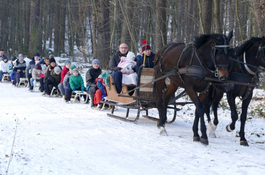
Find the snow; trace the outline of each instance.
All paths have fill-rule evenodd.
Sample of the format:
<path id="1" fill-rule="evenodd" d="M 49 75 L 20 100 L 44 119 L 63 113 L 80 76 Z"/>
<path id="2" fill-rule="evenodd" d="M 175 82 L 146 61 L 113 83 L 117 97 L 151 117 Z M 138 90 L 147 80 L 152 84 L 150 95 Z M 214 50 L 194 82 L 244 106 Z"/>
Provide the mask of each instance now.
<path id="1" fill-rule="evenodd" d="M 265 165 L 264 154 L 265 150 L 264 117 L 258 117 L 255 113 L 255 106 L 264 104 L 264 100 L 252 101 L 249 112 L 249 118 L 246 123 L 246 137 L 250 147 L 239 146 L 239 137 L 236 137 L 241 122 L 237 122 L 235 131 L 227 133 L 225 126 L 231 122 L 229 110 L 223 107 L 218 110 L 220 123 L 216 131 L 217 138 L 209 138 L 209 145 L 205 146 L 198 142 L 193 142 L 192 126 L 194 115 L 194 105 L 183 106 L 175 122 L 166 126 L 168 136 L 160 136 L 155 122 L 141 117 L 137 123 L 129 123 L 111 118 L 106 115 L 109 111 L 99 111 L 89 108 L 87 104 L 76 103 L 66 104 L 61 98 L 53 97 L 43 97 L 39 91 L 30 92 L 24 87 L 17 88 L 6 82 L 1 82 L 0 88 L 0 174 L 16 175 L 21 174 L 34 175 L 38 174 L 43 175 L 49 174 L 56 175 L 86 175 L 90 174 L 103 175 L 131 175 L 142 174 L 146 175 L 163 174 L 167 175 L 184 174 L 256 174 L 265 174 Z M 264 90 L 255 90 L 255 97 L 263 98 L 265 94 Z M 118 108 L 116 112 L 121 115 L 125 115 L 125 109 Z M 158 117 L 157 112 L 154 108 L 149 114 Z M 167 114 L 172 117 L 172 110 Z"/>

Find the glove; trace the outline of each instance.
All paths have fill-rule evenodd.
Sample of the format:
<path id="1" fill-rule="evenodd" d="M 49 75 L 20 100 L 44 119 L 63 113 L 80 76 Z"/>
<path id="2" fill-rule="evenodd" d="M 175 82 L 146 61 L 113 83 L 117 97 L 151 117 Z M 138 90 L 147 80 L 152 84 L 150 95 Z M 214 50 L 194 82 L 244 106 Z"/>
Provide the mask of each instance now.
<path id="1" fill-rule="evenodd" d="M 72 90 L 72 93 L 74 93 L 76 89 L 74 87 Z"/>
<path id="2" fill-rule="evenodd" d="M 81 90 L 83 94 L 84 90 L 84 89 L 82 88 Z"/>
<path id="3" fill-rule="evenodd" d="M 106 98 L 106 95 L 102 95 L 102 100 L 103 100 L 105 96 Z"/>
<path id="4" fill-rule="evenodd" d="M 87 86 L 86 91 L 88 91 L 90 87 L 91 86 Z"/>

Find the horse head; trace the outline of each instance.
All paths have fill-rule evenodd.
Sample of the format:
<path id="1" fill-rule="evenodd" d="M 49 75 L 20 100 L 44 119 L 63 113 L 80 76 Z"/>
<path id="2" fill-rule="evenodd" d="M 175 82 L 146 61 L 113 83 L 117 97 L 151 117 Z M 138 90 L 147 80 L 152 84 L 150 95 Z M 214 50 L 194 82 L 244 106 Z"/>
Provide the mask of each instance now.
<path id="1" fill-rule="evenodd" d="M 221 34 L 202 35 L 199 37 L 195 38 L 195 48 L 199 51 L 206 62 L 205 64 L 212 70 L 216 77 L 217 77 L 222 81 L 226 81 L 228 77 L 228 68 L 230 52 L 229 47 L 229 43 L 233 35 L 233 32 L 231 31 L 228 36 Z M 212 58 L 210 59 L 206 59 L 210 56 Z M 208 53 L 212 53 L 209 55 Z"/>

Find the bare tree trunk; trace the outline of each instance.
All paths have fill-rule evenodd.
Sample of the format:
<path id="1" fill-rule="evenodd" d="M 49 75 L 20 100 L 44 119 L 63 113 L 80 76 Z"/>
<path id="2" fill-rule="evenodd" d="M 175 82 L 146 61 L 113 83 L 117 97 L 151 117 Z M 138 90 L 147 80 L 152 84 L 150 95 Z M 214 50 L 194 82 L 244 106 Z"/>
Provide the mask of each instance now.
<path id="1" fill-rule="evenodd" d="M 1 37 L 0 39 L 1 47 L 5 52 L 7 48 L 6 42 L 7 44 L 7 34 L 6 36 L 7 30 L 7 12 L 6 8 L 7 0 L 5 0 L 5 1 L 1 3 Z"/>
<path id="2" fill-rule="evenodd" d="M 186 3 L 185 7 L 186 6 L 185 10 L 186 12 L 186 19 L 185 17 L 186 21 L 185 19 L 186 23 L 185 27 L 186 35 L 186 42 L 188 43 L 192 41 L 193 32 L 194 24 L 192 18 L 193 20 L 193 0 L 187 0 Z"/>
<path id="3" fill-rule="evenodd" d="M 34 53 L 38 52 L 38 39 L 39 31 L 38 33 L 39 28 L 39 24 L 40 8 L 40 0 L 33 0 L 32 3 L 33 15 L 31 28 L 30 39 L 30 43 L 29 52 L 28 52 L 31 57 L 32 55 L 33 57 Z"/>
<path id="4" fill-rule="evenodd" d="M 44 1 L 38 1 L 40 2 L 39 7 L 40 7 L 39 12 L 39 18 L 38 33 L 38 46 L 37 44 L 38 52 L 41 54 L 39 55 L 43 55 L 43 49 L 42 45 L 43 41 L 43 29 L 44 31 L 43 22 L 43 8 L 44 10 L 43 5 Z"/>
<path id="5" fill-rule="evenodd" d="M 200 28 L 200 33 L 203 34 L 209 34 L 211 33 L 212 17 L 212 0 L 208 1 L 210 0 L 197 0 L 198 5 L 199 9 L 200 25 L 199 24 Z"/>
<path id="6" fill-rule="evenodd" d="M 156 3 L 156 12 L 155 29 L 155 48 L 156 48 L 155 52 L 157 52 L 162 46 L 166 45 L 167 41 L 167 33 L 166 12 L 166 0 L 157 0 Z"/>
<path id="7" fill-rule="evenodd" d="M 265 5 L 265 0 L 252 0 L 253 7 L 254 9 L 254 13 L 255 17 L 258 30 L 258 34 L 260 37 L 264 36 L 265 30 L 265 8 L 264 3 Z"/>
<path id="8" fill-rule="evenodd" d="M 239 9 L 238 0 L 236 0 L 236 4 L 235 2 L 236 8 L 236 14 L 238 26 L 239 34 L 241 41 L 245 40 L 243 39 L 243 35 L 241 21 L 239 15 Z"/>
<path id="9" fill-rule="evenodd" d="M 222 33 L 220 18 L 220 0 L 214 0 L 214 13 L 213 11 L 214 16 L 213 14 L 214 19 L 215 29 L 216 33 Z"/>
<path id="10" fill-rule="evenodd" d="M 100 0 L 100 7 L 99 22 L 97 30 L 98 32 L 98 46 L 96 49 L 98 53 L 98 59 L 99 59 L 101 63 L 101 67 L 104 69 L 108 67 L 108 63 L 110 58 L 110 17 L 109 12 L 110 14 L 109 7 L 110 7 L 109 2 L 108 0 Z"/>
<path id="11" fill-rule="evenodd" d="M 61 23 L 60 18 L 60 1 L 62 0 L 54 0 L 54 7 L 55 11 L 54 22 L 54 55 L 58 56 L 60 53 L 60 21 Z"/>
<path id="12" fill-rule="evenodd" d="M 178 9 L 178 14 L 177 29 L 177 42 L 183 42 L 183 37 L 182 33 L 183 29 L 184 25 L 183 27 L 184 19 L 185 19 L 184 16 L 183 10 L 184 6 L 184 2 L 183 0 L 179 0 Z"/>
<path id="13" fill-rule="evenodd" d="M 229 31 L 231 31 L 235 29 L 235 7 L 234 3 L 235 5 L 235 0 L 229 0 L 230 4 L 229 2 Z M 234 44 L 235 42 L 235 36 L 234 38 L 233 36 L 232 41 L 231 43 Z"/>

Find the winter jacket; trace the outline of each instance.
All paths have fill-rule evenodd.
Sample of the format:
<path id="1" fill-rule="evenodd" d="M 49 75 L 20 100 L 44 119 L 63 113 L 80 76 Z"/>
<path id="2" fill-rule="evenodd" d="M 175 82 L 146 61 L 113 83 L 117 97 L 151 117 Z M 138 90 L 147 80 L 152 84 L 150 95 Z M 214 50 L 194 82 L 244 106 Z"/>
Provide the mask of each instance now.
<path id="1" fill-rule="evenodd" d="M 77 76 L 71 75 L 69 81 L 70 86 L 72 90 L 74 89 L 78 90 L 78 89 L 80 90 L 84 90 L 84 84 L 83 79 L 79 73 Z"/>
<path id="2" fill-rule="evenodd" d="M 62 83 L 64 79 L 65 76 L 69 70 L 70 69 L 66 68 L 66 66 L 64 66 L 61 72 L 61 82 L 59 83 Z"/>
<path id="3" fill-rule="evenodd" d="M 35 80 L 39 80 L 41 77 L 41 70 L 40 72 L 36 71 L 38 70 L 34 68 L 32 71 L 32 78 Z"/>
<path id="4" fill-rule="evenodd" d="M 93 67 L 89 69 L 86 74 L 86 82 L 87 84 L 85 85 L 92 87 L 96 87 L 96 77 L 97 79 L 100 74 L 101 74 L 102 70 L 100 68 L 96 69 L 94 69 Z"/>
<path id="5" fill-rule="evenodd" d="M 63 85 L 64 89 L 68 84 L 69 86 L 69 79 L 71 75 L 69 71 L 68 71 L 66 75 L 64 77 L 63 81 Z"/>
<path id="6" fill-rule="evenodd" d="M 155 54 L 151 52 L 150 56 L 146 56 L 145 61 L 145 68 L 153 68 L 154 66 L 154 62 Z M 143 57 L 140 57 L 137 61 L 136 72 L 137 74 L 140 67 L 143 63 L 144 55 L 141 56 Z"/>
<path id="7" fill-rule="evenodd" d="M 60 83 L 61 79 L 61 74 L 57 74 L 52 70 L 50 78 L 51 76 L 53 80 L 50 82 L 52 82 L 54 86 L 56 86 Z"/>
<path id="8" fill-rule="evenodd" d="M 8 72 L 9 71 L 9 67 L 10 63 L 7 61 L 8 62 L 0 61 L 0 71 L 4 72 Z"/>
<path id="9" fill-rule="evenodd" d="M 29 62 L 29 63 L 26 69 L 26 78 L 30 77 L 29 76 L 29 74 L 32 74 L 32 70 L 33 70 L 35 66 L 35 61 L 33 57 L 33 60 Z"/>
<path id="10" fill-rule="evenodd" d="M 121 54 L 119 50 L 118 52 L 115 53 L 112 57 L 109 62 L 109 69 L 112 71 L 116 71 L 121 70 L 121 68 L 116 66 L 119 64 L 120 60 L 120 59 L 122 56 L 126 57 L 128 52 L 125 54 Z"/>
<path id="11" fill-rule="evenodd" d="M 25 75 L 26 67 L 26 63 L 25 60 L 22 64 L 20 63 L 16 65 L 13 69 L 14 72 L 17 72 L 24 76 Z"/>
<path id="12" fill-rule="evenodd" d="M 45 75 L 45 82 L 47 78 L 48 79 L 50 79 L 53 83 L 54 81 L 54 80 L 52 76 L 51 76 L 53 72 L 54 67 L 53 67 L 50 65 L 49 65 L 46 70 L 47 70 L 47 71 Z M 56 64 L 55 67 L 57 66 L 61 68 L 61 67 Z"/>

